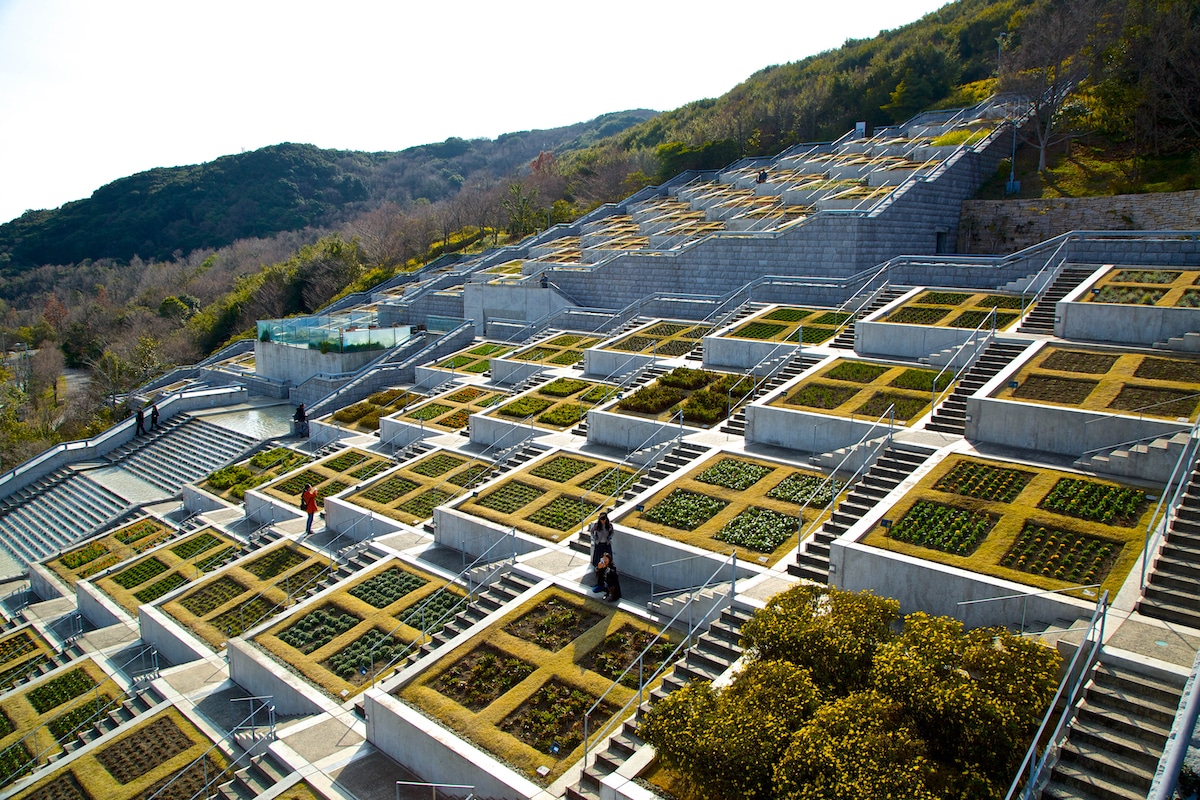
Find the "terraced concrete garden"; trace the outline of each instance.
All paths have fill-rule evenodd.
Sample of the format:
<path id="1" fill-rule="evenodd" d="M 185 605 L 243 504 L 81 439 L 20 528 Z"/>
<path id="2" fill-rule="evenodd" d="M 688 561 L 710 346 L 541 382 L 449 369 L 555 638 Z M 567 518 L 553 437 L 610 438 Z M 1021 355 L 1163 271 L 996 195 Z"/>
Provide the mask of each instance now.
<path id="1" fill-rule="evenodd" d="M 340 702 L 406 665 L 406 658 L 466 606 L 465 594 L 440 577 L 399 561 L 388 561 L 321 600 L 320 604 L 294 614 L 254 639 L 256 644 Z"/>
<path id="2" fill-rule="evenodd" d="M 1121 484 L 1052 469 L 952 455 L 936 467 L 884 515 L 893 522 L 890 530 L 879 525 L 864 540 L 867 544 L 1044 589 L 1100 584 L 1114 596 L 1141 552 L 1145 532 L 1159 490 Z M 1093 600 L 1100 593 L 1094 589 L 1072 593 Z"/>
<path id="3" fill-rule="evenodd" d="M 1200 409 L 1200 359 L 1181 355 L 1161 356 L 1122 351 L 1048 346 L 1039 351 L 1014 377 L 1016 388 L 1009 383 L 991 396 L 1003 399 L 1080 408 L 1086 410 L 1136 414 L 1162 418 L 1195 420 Z"/>
<path id="4" fill-rule="evenodd" d="M 174 530 L 152 518 L 146 517 L 124 526 L 110 533 L 87 542 L 45 562 L 50 569 L 70 586 L 112 567 L 157 545 L 173 535 Z"/>
<path id="5" fill-rule="evenodd" d="M 684 356 L 700 345 L 702 338 L 711 330 L 708 326 L 668 321 L 658 321 L 604 346 L 606 350 L 630 353 L 643 353 L 670 358 Z"/>
<path id="6" fill-rule="evenodd" d="M 801 342 L 805 344 L 820 344 L 834 337 L 851 318 L 851 314 L 816 308 L 782 306 L 767 310 L 750 318 L 722 336 L 726 337 L 779 342 Z"/>
<path id="7" fill-rule="evenodd" d="M 217 496 L 236 504 L 242 502 L 246 490 L 270 481 L 311 461 L 310 457 L 286 447 L 277 447 L 270 450 L 262 451 L 243 461 L 217 470 L 210 474 L 201 485 L 203 489 Z"/>
<path id="8" fill-rule="evenodd" d="M 520 350 L 507 357 L 513 360 L 539 363 L 556 366 L 569 366 L 584 360 L 584 350 L 597 344 L 601 339 L 589 334 L 565 333 Z"/>
<path id="9" fill-rule="evenodd" d="M 432 517 L 434 508 L 457 497 L 487 478 L 492 469 L 491 463 L 442 450 L 439 450 L 404 465 L 347 497 L 346 501 L 407 524 L 416 524 Z"/>
<path id="10" fill-rule="evenodd" d="M 392 466 L 392 462 L 384 457 L 354 448 L 349 448 L 316 462 L 309 464 L 299 471 L 294 471 L 265 487 L 264 493 L 285 501 L 294 508 L 298 506 L 300 497 L 306 485 L 311 485 L 317 490 L 317 502 L 319 506 L 324 506 L 324 499 L 362 482 Z"/>
<path id="11" fill-rule="evenodd" d="M 502 405 L 489 412 L 489 416 L 516 422 L 528 420 L 539 427 L 561 430 L 574 426 L 586 418 L 588 410 L 607 401 L 617 394 L 618 389 L 611 385 L 574 378 L 563 377 L 542 385 L 530 393 Z"/>
<path id="12" fill-rule="evenodd" d="M 1023 302 L 1026 306 L 1034 301 L 1032 297 L 1023 298 L 1017 295 L 930 290 L 926 291 L 889 313 L 883 321 L 894 323 L 937 327 L 976 328 L 987 319 L 991 312 L 995 310 L 995 327 L 1001 330 L 1006 329 L 1017 321 L 1023 312 Z"/>
<path id="13" fill-rule="evenodd" d="M 821 516 L 833 493 L 840 493 L 845 486 L 838 480 L 829 481 L 820 473 L 762 459 L 721 454 L 708 459 L 653 495 L 643 505 L 645 510 L 629 512 L 619 520 L 622 524 L 703 549 L 726 553 L 736 549 L 740 559 L 772 566 L 797 546 L 800 533 Z M 803 507 L 803 522 L 797 517 Z"/>
<path id="14" fill-rule="evenodd" d="M 446 370 L 476 374 L 484 374 L 490 370 L 490 362 L 492 358 L 503 356 L 512 350 L 511 345 L 488 342 L 484 342 L 475 344 L 456 353 L 436 364 L 436 368 Z"/>
<path id="15" fill-rule="evenodd" d="M 217 750 L 209 752 L 213 743 L 175 708 L 168 708 L 146 720 L 137 723 L 126 733 L 97 749 L 88 751 L 73 759 L 68 766 L 55 771 L 16 796 L 22 800 L 86 800 L 91 797 L 109 800 L 128 800 L 153 796 L 162 800 L 188 800 L 202 793 L 206 779 L 220 774 L 229 764 Z"/>
<path id="16" fill-rule="evenodd" d="M 745 403 L 755 384 L 754 379 L 740 375 L 685 367 L 678 367 L 648 385 L 644 386 L 609 409 L 618 413 L 666 422 L 682 413 L 684 421 L 693 426 L 706 428 L 718 424 Z"/>
<path id="17" fill-rule="evenodd" d="M 237 558 L 242 553 L 242 544 L 211 528 L 206 528 L 177 541 L 167 544 L 140 558 L 124 563 L 100 576 L 92 577 L 92 582 L 132 615 L 136 615 L 138 606 L 155 602 L 159 598 L 218 569 Z"/>
<path id="18" fill-rule="evenodd" d="M 895 405 L 895 420 L 903 425 L 929 412 L 936 378 L 938 392 L 948 387 L 955 376 L 948 370 L 940 375 L 934 370 L 839 358 L 832 364 L 771 401 L 771 406 L 848 417 L 860 417 L 872 420 L 884 414 L 890 405 Z"/>
<path id="19" fill-rule="evenodd" d="M 1167 307 L 1200 307 L 1200 271 L 1194 270 L 1159 269 L 1135 269 L 1115 268 L 1104 275 L 1093 285 L 1091 293 L 1082 298 L 1085 302 L 1144 305 Z"/>
<path id="20" fill-rule="evenodd" d="M 423 399 L 424 395 L 400 389 L 389 389 L 371 395 L 365 400 L 340 409 L 327 417 L 338 425 L 362 432 L 373 432 L 379 430 L 379 421 L 381 417 L 400 412 Z"/>
<path id="21" fill-rule="evenodd" d="M 643 674 L 651 676 L 679 641 L 673 636 L 655 641 L 657 630 L 648 622 L 609 605 L 555 588 L 542 592 L 469 641 L 447 653 L 396 695 L 544 787 L 557 779 L 582 756 L 585 713 L 607 691 L 603 704 L 589 718 L 589 732 L 597 732 L 636 695 L 637 666 L 617 685 L 613 684 L 648 646 Z"/>
<path id="22" fill-rule="evenodd" d="M 466 386 L 434 398 L 416 407 L 400 417 L 403 421 L 452 432 L 468 427 L 470 414 L 481 412 L 505 400 L 508 395 L 504 392 L 495 391 L 474 386 Z"/>
<path id="23" fill-rule="evenodd" d="M 469 498 L 458 506 L 458 510 L 552 541 L 559 541 L 574 534 L 590 523 L 599 511 L 611 505 L 611 497 L 624 491 L 636 479 L 633 467 L 620 467 L 615 462 L 560 451 L 509 475 L 500 483 Z"/>
<path id="24" fill-rule="evenodd" d="M 30 625 L 3 635 L 0 639 L 0 693 L 5 692 L 36 674 L 54 653 L 48 642 Z"/>
<path id="25" fill-rule="evenodd" d="M 10 693 L 0 701 L 0 787 L 6 786 L 63 751 L 62 743 L 73 739 L 75 732 L 86 721 L 96 719 L 98 709 L 105 714 L 116 706 L 123 697 L 121 690 L 93 660 L 87 659 L 67 669 L 36 681 L 22 691 Z"/>
<path id="26" fill-rule="evenodd" d="M 204 580 L 194 582 L 195 587 L 163 604 L 161 609 L 216 650 L 220 650 L 227 640 L 268 621 L 313 590 L 328 576 L 330 568 L 327 557 L 294 543 L 285 542 L 259 552 L 242 562 L 227 566 Z"/>

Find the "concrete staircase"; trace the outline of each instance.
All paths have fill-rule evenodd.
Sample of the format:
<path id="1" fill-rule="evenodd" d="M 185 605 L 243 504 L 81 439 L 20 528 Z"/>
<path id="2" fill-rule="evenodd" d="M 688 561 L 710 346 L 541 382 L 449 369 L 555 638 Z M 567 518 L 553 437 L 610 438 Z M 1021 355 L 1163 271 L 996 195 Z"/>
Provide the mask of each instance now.
<path id="1" fill-rule="evenodd" d="M 1157 349 L 1161 349 L 1188 352 L 1200 352 L 1200 333 L 1194 332 L 1188 332 L 1180 337 L 1172 337 L 1164 341 L 1154 342 L 1153 347 Z"/>
<path id="2" fill-rule="evenodd" d="M 659 686 L 650 692 L 649 699 L 639 707 L 633 719 L 626 720 L 603 742 L 591 749 L 591 763 L 584 765 L 578 785 L 567 787 L 565 797 L 569 800 L 600 800 L 602 778 L 616 771 L 646 743 L 637 734 L 637 724 L 655 703 L 693 680 L 713 680 L 726 672 L 741 655 L 740 632 L 742 626 L 752 616 L 754 609 L 735 602 L 722 611 L 720 615 L 674 665 L 672 670 L 664 674 Z"/>
<path id="3" fill-rule="evenodd" d="M 7 497 L 0 506 L 0 541 L 20 562 L 34 563 L 71 546 L 89 532 L 115 519 L 128 505 L 125 499 L 87 477 L 68 468 L 55 471 Z"/>
<path id="4" fill-rule="evenodd" d="M 789 381 L 823 360 L 820 356 L 803 355 L 797 350 L 789 354 L 785 364 L 773 375 L 756 388 L 752 394 L 744 401 L 739 409 L 720 427 L 720 431 L 741 436 L 745 433 L 746 406 Z"/>
<path id="5" fill-rule="evenodd" d="M 832 347 L 854 351 L 856 341 L 855 326 L 857 321 L 866 317 L 906 293 L 909 289 L 887 286 L 874 297 L 864 308 L 852 315 L 852 318 L 830 343 Z"/>
<path id="6" fill-rule="evenodd" d="M 511 568 L 506 569 L 459 612 L 431 635 L 430 639 L 407 657 L 406 663 L 410 664 L 429 654 L 491 614 L 514 600 L 537 583 L 537 581 Z"/>
<path id="7" fill-rule="evenodd" d="M 1027 346 L 1023 343 L 1015 344 L 993 341 L 984 350 L 961 378 L 953 391 L 938 407 L 931 418 L 923 427 L 927 430 L 963 435 L 965 431 L 965 421 L 967 398 L 990 380 L 1023 352 Z"/>
<path id="8" fill-rule="evenodd" d="M 235 769 L 231 778 L 216 787 L 216 795 L 225 800 L 253 800 L 266 794 L 291 772 L 288 768 L 277 761 L 269 750 L 241 762 L 245 765 Z"/>
<path id="9" fill-rule="evenodd" d="M 177 494 L 183 485 L 196 482 L 216 469 L 238 460 L 260 443 L 256 438 L 182 414 L 145 436 L 136 438 L 108 454 L 107 458 L 120 468 L 172 495 Z"/>
<path id="10" fill-rule="evenodd" d="M 1138 611 L 1143 615 L 1200 630 L 1200 471 L 1194 470 L 1182 496 L 1153 565 L 1142 597 L 1137 606 Z"/>
<path id="11" fill-rule="evenodd" d="M 1190 435 L 1186 430 L 1172 435 L 1146 439 L 1092 452 L 1076 460 L 1073 465 L 1082 470 L 1138 479 L 1149 479 L 1148 476 L 1170 474 L 1184 448 L 1188 446 Z"/>
<path id="12" fill-rule="evenodd" d="M 119 702 L 114 701 L 112 707 L 100 709 L 101 713 L 89 724 L 84 724 L 59 741 L 64 751 L 59 758 L 99 738 L 152 709 L 164 699 L 152 686 L 147 685 L 144 690 L 124 698 Z"/>
<path id="13" fill-rule="evenodd" d="M 1102 653 L 1061 749 L 1049 783 L 1040 795 L 1045 800 L 1142 800 L 1146 797 L 1178 707 L 1185 676 L 1148 675 L 1107 661 Z"/>
<path id="14" fill-rule="evenodd" d="M 803 542 L 797 556 L 797 563 L 788 565 L 789 575 L 828 584 L 830 545 L 888 494 L 929 457 L 930 451 L 909 449 L 894 443 L 883 451 L 853 489 L 835 507 L 830 517 L 811 539 Z"/>
<path id="15" fill-rule="evenodd" d="M 1021 333 L 1048 335 L 1054 335 L 1054 319 L 1057 302 L 1095 272 L 1096 266 L 1087 266 L 1083 267 L 1064 267 L 1058 276 L 1038 300 L 1016 330 Z"/>

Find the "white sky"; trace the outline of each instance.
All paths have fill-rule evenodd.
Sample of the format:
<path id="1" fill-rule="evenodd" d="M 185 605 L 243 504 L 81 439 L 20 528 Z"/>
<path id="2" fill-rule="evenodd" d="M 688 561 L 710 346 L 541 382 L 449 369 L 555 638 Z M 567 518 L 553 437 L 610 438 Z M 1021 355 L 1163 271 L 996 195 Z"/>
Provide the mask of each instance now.
<path id="1" fill-rule="evenodd" d="M 637 108 L 669 110 L 695 99 L 719 96 L 762 67 L 795 60 L 914 21 L 947 0 L 862 0 L 845 4 L 808 0 L 763 0 L 743 7 L 734 2 L 588 2 L 373 0 L 209 0 L 186 3 L 164 0 L 0 0 L 0 221 L 88 196 L 104 183 L 154 167 L 196 163 L 285 141 L 352 150 L 397 150 L 454 136 L 491 138 L 506 132 L 568 125 L 608 112 Z"/>

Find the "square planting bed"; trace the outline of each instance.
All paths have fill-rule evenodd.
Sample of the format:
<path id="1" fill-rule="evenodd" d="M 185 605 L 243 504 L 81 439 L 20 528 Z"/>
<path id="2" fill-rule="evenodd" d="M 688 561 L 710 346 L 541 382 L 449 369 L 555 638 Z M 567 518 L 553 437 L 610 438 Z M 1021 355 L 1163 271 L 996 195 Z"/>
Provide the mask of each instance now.
<path id="1" fill-rule="evenodd" d="M 507 393 L 471 386 L 467 386 L 451 390 L 415 407 L 411 410 L 399 416 L 401 421 L 411 424 L 419 424 L 441 430 L 456 432 L 467 428 L 470 414 L 481 412 L 507 399 Z"/>
<path id="2" fill-rule="evenodd" d="M 706 428 L 720 423 L 745 403 L 755 384 L 754 379 L 740 375 L 685 367 L 678 367 L 619 401 L 607 410 L 625 415 L 662 422 L 676 418 L 681 411 L 686 424 Z"/>
<path id="3" fill-rule="evenodd" d="M 759 341 L 803 343 L 817 345 L 832 339 L 851 318 L 851 314 L 822 309 L 782 306 L 762 312 L 739 324 L 721 335 L 725 338 L 738 338 Z"/>
<path id="4" fill-rule="evenodd" d="M 896 422 L 903 425 L 924 416 L 930 409 L 935 377 L 939 391 L 949 387 L 954 375 L 948 370 L 939 376 L 937 370 L 845 359 L 839 359 L 769 402 L 772 407 L 844 417 L 875 419 L 884 413 L 890 405 L 894 405 Z"/>
<path id="5" fill-rule="evenodd" d="M 320 603 L 298 611 L 254 638 L 254 643 L 339 702 L 406 665 L 406 659 L 467 605 L 465 595 L 445 580 L 405 563 L 389 561 L 323 598 Z"/>
<path id="6" fill-rule="evenodd" d="M 236 505 L 243 501 L 245 491 L 275 479 L 310 462 L 311 457 L 285 447 L 278 447 L 270 450 L 260 452 L 246 460 L 217 470 L 210 474 L 201 485 L 203 489 Z"/>
<path id="7" fill-rule="evenodd" d="M 339 425 L 361 432 L 373 432 L 379 430 L 379 421 L 381 417 L 400 412 L 424 399 L 424 395 L 400 389 L 388 389 L 371 395 L 365 400 L 340 409 L 329 415 L 328 419 Z"/>
<path id="8" fill-rule="evenodd" d="M 1098 412 L 1135 414 L 1158 418 L 1195 420 L 1200 409 L 1200 358 L 1181 355 L 1163 356 L 1108 350 L 1046 346 L 1032 357 L 1013 378 L 1017 385 L 1013 388 L 1011 382 L 992 394 L 995 398 L 1078 408 Z"/>
<path id="9" fill-rule="evenodd" d="M 408 524 L 415 524 L 432 517 L 434 508 L 457 497 L 487 478 L 493 470 L 490 463 L 442 450 L 438 450 L 376 480 L 346 498 L 348 502 Z"/>
<path id="10" fill-rule="evenodd" d="M 482 342 L 458 352 L 435 365 L 437 369 L 478 374 L 489 372 L 491 358 L 504 356 L 512 350 L 513 346 L 489 342 Z"/>
<path id="11" fill-rule="evenodd" d="M 602 602 L 552 589 L 539 594 L 472 639 L 439 658 L 437 662 L 396 693 L 401 700 L 417 708 L 540 785 L 549 786 L 582 756 L 584 717 L 602 695 L 606 697 L 589 719 L 589 732 L 597 732 L 637 695 L 638 657 L 646 651 L 643 674 L 648 679 L 676 648 L 677 637 L 659 638 L 650 623 Z"/>
<path id="12" fill-rule="evenodd" d="M 206 579 L 194 581 L 194 587 L 161 604 L 162 610 L 216 650 L 221 649 L 227 640 L 263 624 L 282 613 L 289 606 L 318 590 L 330 574 L 328 559 L 315 551 L 290 543 L 282 543 L 254 553 L 238 563 L 227 566 Z"/>
<path id="13" fill-rule="evenodd" d="M 473 495 L 457 507 L 460 511 L 552 541 L 559 541 L 576 533 L 592 521 L 599 511 L 613 505 L 613 497 L 618 496 L 634 482 L 634 470 L 603 459 L 558 452 L 509 475 L 501 482 Z"/>
<path id="14" fill-rule="evenodd" d="M 48 567 L 70 586 L 108 569 L 161 543 L 174 534 L 174 530 L 151 518 L 143 518 L 72 549 L 46 562 Z"/>
<path id="15" fill-rule="evenodd" d="M 0 637 L 0 693 L 5 692 L 22 682 L 38 674 L 48 663 L 55 651 L 31 625 L 6 634 Z"/>
<path id="16" fill-rule="evenodd" d="M 1177 269 L 1113 268 L 1093 284 L 1090 291 L 1081 298 L 1084 302 L 1169 307 L 1200 307 L 1200 295 L 1195 287 L 1200 281 L 1200 271 Z"/>
<path id="17" fill-rule="evenodd" d="M 736 548 L 739 558 L 754 563 L 773 564 L 796 547 L 801 530 L 807 530 L 822 514 L 832 495 L 844 488 L 840 481 L 829 481 L 822 474 L 780 463 L 740 456 L 722 454 L 707 460 L 675 480 L 647 500 L 642 511 L 632 511 L 620 519 L 621 523 L 666 538 L 709 550 L 727 553 Z M 797 516 L 803 507 L 803 524 Z"/>
<path id="18" fill-rule="evenodd" d="M 704 334 L 708 332 L 708 327 L 685 322 L 657 321 L 604 345 L 604 349 L 618 352 L 647 354 L 667 358 L 677 358 L 686 355 L 699 345 Z"/>
<path id="19" fill-rule="evenodd" d="M 1098 583 L 1114 597 L 1140 553 L 1146 529 L 1159 490 L 1119 484 L 1052 469 L 953 455 L 942 461 L 884 515 L 893 522 L 891 528 L 876 527 L 862 540 L 866 544 L 1040 588 L 1053 590 Z M 1073 595 L 1095 600 L 1099 590 L 1074 591 Z"/>
<path id="20" fill-rule="evenodd" d="M 930 290 L 925 291 L 890 312 L 882 321 L 891 323 L 939 327 L 976 328 L 988 318 L 989 313 L 995 310 L 995 327 L 1000 330 L 1006 329 L 1018 320 L 1023 312 L 1022 303 L 1027 305 L 1033 301 L 1032 297 L 1023 298 L 1019 295 L 997 294 Z"/>
<path id="21" fill-rule="evenodd" d="M 564 376 L 543 385 L 528 394 L 501 405 L 488 413 L 490 417 L 511 422 L 531 422 L 540 427 L 559 430 L 571 427 L 586 419 L 588 410 L 609 400 L 617 394 L 618 389 L 611 385 Z"/>
<path id="22" fill-rule="evenodd" d="M 317 490 L 317 506 L 323 506 L 325 498 L 340 492 L 391 466 L 391 462 L 387 458 L 355 448 L 350 448 L 303 467 L 268 485 L 263 489 L 264 493 L 285 501 L 294 508 L 298 507 L 300 497 L 306 485 L 311 485 Z"/>
<path id="23" fill-rule="evenodd" d="M 156 549 L 150 554 L 129 562 L 91 579 L 93 583 L 129 612 L 134 615 L 139 605 L 153 603 L 161 597 L 214 571 L 235 559 L 242 553 L 242 544 L 225 536 L 214 529 L 208 528 Z"/>
<path id="24" fill-rule="evenodd" d="M 23 800 L 86 800 L 91 797 L 108 800 L 131 800 L 153 796 L 167 800 L 185 800 L 203 794 L 205 781 L 218 775 L 230 765 L 219 750 L 212 749 L 213 742 L 174 708 L 169 708 L 146 720 L 137 722 L 117 738 L 70 761 L 68 765 L 53 771 L 17 796 Z"/>
<path id="25" fill-rule="evenodd" d="M 548 366 L 570 366 L 584 360 L 584 350 L 595 345 L 601 340 L 597 337 L 577 334 L 565 333 L 534 345 L 519 350 L 507 357 L 513 361 L 542 364 Z"/>

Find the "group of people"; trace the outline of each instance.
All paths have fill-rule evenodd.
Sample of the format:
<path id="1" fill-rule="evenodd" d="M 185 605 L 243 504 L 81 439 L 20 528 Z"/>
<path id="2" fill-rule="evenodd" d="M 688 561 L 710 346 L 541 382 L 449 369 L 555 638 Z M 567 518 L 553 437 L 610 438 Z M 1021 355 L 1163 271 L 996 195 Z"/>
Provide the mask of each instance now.
<path id="1" fill-rule="evenodd" d="M 144 407 L 139 407 L 136 412 L 136 428 L 135 435 L 142 435 L 148 432 L 145 426 L 146 420 L 146 415 Z M 152 404 L 149 415 L 150 426 L 149 430 L 156 430 L 159 420 L 159 411 L 156 404 Z"/>
<path id="2" fill-rule="evenodd" d="M 590 531 L 592 542 L 592 563 L 595 574 L 595 584 L 591 590 L 595 593 L 603 593 L 605 601 L 616 602 L 621 598 L 621 591 L 619 577 L 613 558 L 612 544 L 613 526 L 606 512 L 601 512 L 596 521 L 591 524 Z"/>

